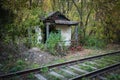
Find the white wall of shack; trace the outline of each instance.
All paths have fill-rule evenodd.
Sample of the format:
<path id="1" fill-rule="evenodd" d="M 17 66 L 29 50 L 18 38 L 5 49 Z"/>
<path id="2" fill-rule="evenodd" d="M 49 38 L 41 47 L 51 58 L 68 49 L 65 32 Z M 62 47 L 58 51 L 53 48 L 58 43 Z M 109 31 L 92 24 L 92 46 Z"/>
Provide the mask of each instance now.
<path id="1" fill-rule="evenodd" d="M 65 46 L 70 46 L 71 42 L 70 39 L 71 41 L 71 27 L 66 25 L 56 25 L 56 29 L 61 31 L 61 37 L 64 42 L 65 40 Z"/>

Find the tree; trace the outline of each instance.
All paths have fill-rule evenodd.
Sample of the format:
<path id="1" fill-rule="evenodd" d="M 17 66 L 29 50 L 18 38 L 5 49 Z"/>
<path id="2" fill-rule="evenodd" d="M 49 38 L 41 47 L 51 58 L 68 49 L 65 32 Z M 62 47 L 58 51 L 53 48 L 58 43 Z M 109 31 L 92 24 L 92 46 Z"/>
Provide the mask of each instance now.
<path id="1" fill-rule="evenodd" d="M 83 35 L 83 39 L 85 39 L 86 35 L 86 31 L 89 19 L 91 14 L 93 10 L 93 0 L 81 0 L 78 2 L 77 2 L 74 0 L 71 1 L 74 3 L 74 7 L 75 6 L 79 16 L 80 24 L 80 28 L 82 29 Z"/>
<path id="2" fill-rule="evenodd" d="M 98 1 L 94 0 L 95 4 L 96 8 L 95 6 L 96 16 L 95 15 L 97 22 L 101 23 L 101 26 L 104 26 L 100 28 L 103 28 L 103 31 L 99 34 L 104 35 L 101 37 L 107 40 L 107 42 L 119 42 L 120 38 L 120 36 L 118 34 L 120 31 L 120 26 L 119 28 L 120 22 L 119 18 L 120 19 L 119 15 L 120 13 L 119 8 L 120 10 L 120 1 L 118 0 L 96 0 Z"/>
<path id="3" fill-rule="evenodd" d="M 0 24 L 1 31 L 0 33 L 2 37 L 3 42 L 4 40 L 5 42 L 7 38 L 8 40 L 6 41 L 12 41 L 14 42 L 16 38 L 17 40 L 18 36 L 19 38 L 23 37 L 21 38 L 26 38 L 28 33 L 27 32 L 28 27 L 32 27 L 30 28 L 33 29 L 35 28 L 32 26 L 40 25 L 39 15 L 43 14 L 42 13 L 41 8 L 40 9 L 41 5 L 37 5 L 37 1 L 39 0 L 19 0 L 21 1 L 17 0 L 4 0 L 3 2 L 2 0 L 0 4 L 1 8 L 2 14 L 4 14 L 4 13 L 8 15 L 2 15 L 5 16 L 0 20 L 3 21 L 4 21 L 4 17 L 5 17 L 7 21 L 8 20 L 7 24 L 6 22 L 1 23 L 3 24 L 1 26 Z M 7 12 L 2 12 L 5 11 Z"/>

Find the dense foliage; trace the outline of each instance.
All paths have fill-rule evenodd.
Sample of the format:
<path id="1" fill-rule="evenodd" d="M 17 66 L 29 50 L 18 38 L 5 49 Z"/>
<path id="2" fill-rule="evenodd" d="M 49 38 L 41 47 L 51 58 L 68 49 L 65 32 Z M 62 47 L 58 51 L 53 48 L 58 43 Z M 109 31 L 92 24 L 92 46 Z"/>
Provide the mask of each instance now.
<path id="1" fill-rule="evenodd" d="M 39 29 L 40 27 L 43 33 L 45 29 L 45 27 L 41 21 L 41 18 L 45 16 L 50 12 L 56 11 L 60 11 L 62 13 L 71 20 L 80 22 L 79 23 L 78 28 L 78 41 L 80 45 L 76 46 L 72 45 L 70 46 L 73 46 L 73 49 L 80 49 L 81 51 L 81 46 L 83 46 L 91 48 L 103 48 L 105 47 L 107 43 L 118 42 L 116 43 L 120 42 L 120 34 L 119 36 L 120 30 L 120 0 L 0 0 L 0 73 L 2 72 L 6 73 L 7 72 L 14 72 L 25 69 L 29 67 L 27 62 L 24 58 L 21 53 L 28 50 L 28 48 L 35 47 L 39 47 L 40 49 L 49 51 L 51 54 L 55 55 L 58 53 L 62 55 L 66 55 L 65 54 L 69 48 L 64 47 L 64 42 L 59 45 L 60 41 L 61 41 L 60 36 L 60 34 L 54 33 L 50 33 L 49 38 L 46 42 L 42 39 L 43 43 L 38 43 L 37 40 L 37 35 L 35 31 L 36 26 L 39 26 Z M 33 68 L 39 67 L 41 65 L 29 63 L 32 67 Z M 120 76 L 116 75 L 115 77 L 108 77 L 112 80 L 116 79 L 118 77 L 119 80 Z M 74 28 L 76 27 L 72 27 L 72 39 L 74 36 L 75 31 Z M 63 62 L 67 60 L 61 59 L 60 58 L 59 62 Z M 43 71 L 44 72 L 48 70 L 46 67 Z M 46 34 L 42 34 L 43 37 Z"/>
<path id="2" fill-rule="evenodd" d="M 99 40 L 103 43 L 115 42 L 119 42 L 120 38 L 119 34 L 120 30 L 120 15 L 119 17 L 120 11 L 119 12 L 120 6 L 120 1 L 118 0 L 0 0 L 0 35 L 1 41 L 5 42 L 6 43 L 12 42 L 15 43 L 22 42 L 26 44 L 28 45 L 26 46 L 34 46 L 32 41 L 35 41 L 33 40 L 29 40 L 33 38 L 30 37 L 34 35 L 34 31 L 35 26 L 38 26 L 42 28 L 44 27 L 42 23 L 40 22 L 40 18 L 44 16 L 48 13 L 53 11 L 57 11 L 57 10 L 61 12 L 71 19 L 71 20 L 75 20 L 80 22 L 78 30 L 79 32 L 79 42 L 83 44 L 92 46 L 96 45 L 100 43 Z M 73 32 L 74 34 L 74 29 Z M 94 39 L 93 37 L 94 35 Z M 95 41 L 96 39 L 96 43 Z"/>
<path id="3" fill-rule="evenodd" d="M 56 47 L 59 43 L 61 41 L 60 37 L 61 38 L 59 33 L 51 33 L 49 36 L 49 37 L 46 42 L 46 46 L 51 54 L 56 55 L 54 54 L 58 51 L 56 50 L 57 48 Z"/>

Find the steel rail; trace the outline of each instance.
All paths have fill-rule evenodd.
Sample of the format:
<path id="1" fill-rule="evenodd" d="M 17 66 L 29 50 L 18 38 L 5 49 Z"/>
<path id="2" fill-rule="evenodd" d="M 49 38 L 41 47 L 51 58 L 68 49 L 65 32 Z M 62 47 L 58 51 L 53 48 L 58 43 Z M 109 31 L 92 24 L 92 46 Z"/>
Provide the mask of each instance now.
<path id="1" fill-rule="evenodd" d="M 120 67 L 120 63 L 115 64 L 110 66 L 108 66 L 104 68 L 93 71 L 79 76 L 69 79 L 70 80 L 81 80 L 83 78 L 92 77 L 92 78 L 100 74 L 104 73 L 108 71 L 114 70 L 116 68 Z"/>
<path id="2" fill-rule="evenodd" d="M 27 74 L 37 72 L 41 72 L 41 68 L 42 69 L 46 67 L 49 69 L 56 67 L 59 67 L 64 65 L 68 65 L 69 63 L 69 65 L 74 64 L 79 62 L 83 62 L 86 61 L 91 60 L 105 56 L 114 55 L 115 54 L 119 54 L 120 52 L 120 51 L 116 51 L 118 52 L 114 52 L 100 55 L 89 57 L 77 60 L 70 61 L 58 64 L 54 64 L 49 66 L 44 66 L 39 68 L 31 69 L 24 70 L 11 73 L 0 75 L 0 80 L 2 78 L 6 78 L 16 76 Z"/>

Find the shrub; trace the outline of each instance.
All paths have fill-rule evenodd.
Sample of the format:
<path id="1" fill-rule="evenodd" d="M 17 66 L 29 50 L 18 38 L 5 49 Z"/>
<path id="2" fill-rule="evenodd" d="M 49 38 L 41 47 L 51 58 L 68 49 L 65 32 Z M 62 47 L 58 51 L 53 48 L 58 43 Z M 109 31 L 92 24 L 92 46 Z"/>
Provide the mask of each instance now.
<path id="1" fill-rule="evenodd" d="M 94 37 L 87 37 L 85 40 L 85 45 L 89 47 L 96 48 L 104 48 L 106 46 L 106 42 L 104 40 Z"/>
<path id="2" fill-rule="evenodd" d="M 45 44 L 41 43 L 37 44 L 37 46 L 38 47 L 42 50 L 45 50 Z"/>
<path id="3" fill-rule="evenodd" d="M 45 44 L 48 50 L 51 54 L 55 55 L 56 52 L 55 48 L 56 50 L 56 45 L 59 43 L 60 39 L 60 34 L 58 33 L 50 33 L 49 37 L 46 42 L 46 44 Z"/>

